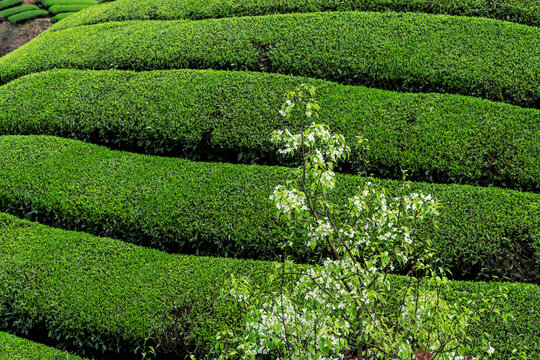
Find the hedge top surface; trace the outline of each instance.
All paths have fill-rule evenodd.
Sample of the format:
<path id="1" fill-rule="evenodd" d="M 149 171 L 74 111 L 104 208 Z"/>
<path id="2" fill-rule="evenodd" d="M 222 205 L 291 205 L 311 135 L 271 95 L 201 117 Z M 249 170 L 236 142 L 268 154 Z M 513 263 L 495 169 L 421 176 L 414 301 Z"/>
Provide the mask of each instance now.
<path id="1" fill-rule="evenodd" d="M 537 63 L 540 56 L 540 29 L 532 27 L 489 19 L 406 13 L 374 13 L 343 12 L 283 15 L 191 21 L 137 21 L 120 23 L 114 22 L 74 28 L 46 33 L 0 59 L 0 83 L 5 83 L 25 74 L 56 68 L 146 70 L 180 68 L 208 68 L 234 70 L 249 70 L 307 76 L 356 85 L 365 85 L 393 90 L 420 92 L 445 92 L 469 95 L 531 107 L 540 107 L 540 68 Z"/>
<path id="2" fill-rule="evenodd" d="M 338 2 L 333 0 L 293 0 L 289 1 L 273 0 L 254 0 L 234 1 L 212 0 L 199 1 L 189 0 L 117 0 L 100 6 L 53 27 L 52 31 L 76 26 L 93 24 L 114 21 L 139 20 L 178 20 L 183 19 L 198 20 L 202 19 L 244 16 L 254 16 L 300 12 L 339 11 L 399 11 L 468 16 L 479 16 L 504 20 L 535 26 L 540 26 L 540 0 L 502 0 L 495 2 L 490 2 L 483 0 L 395 0 L 391 1 L 383 0 L 351 0 Z"/>
<path id="3" fill-rule="evenodd" d="M 4 332 L 0 332 L 0 360 L 83 360 L 78 356 L 71 354 L 25 339 Z"/>
<path id="4" fill-rule="evenodd" d="M 288 227 L 276 219 L 276 210 L 269 198 L 275 187 L 291 179 L 293 171 L 289 168 L 194 162 L 182 159 L 166 158 L 115 151 L 79 141 L 45 136 L 1 136 L 0 144 L 0 209 L 68 229 L 80 230 L 168 250 L 213 255 L 278 260 L 282 254 L 276 248 L 277 244 L 292 233 L 295 244 L 288 254 L 298 261 L 316 261 L 319 255 L 311 252 L 306 245 L 306 236 L 298 224 Z M 429 223 L 423 224 L 417 235 L 432 239 L 435 250 L 452 268 L 455 277 L 483 279 L 493 274 L 506 275 L 513 280 L 534 282 L 540 273 L 540 195 L 493 188 L 413 183 L 410 192 L 421 191 L 440 200 L 442 207 L 438 228 Z M 357 176 L 339 175 L 334 193 L 337 202 L 343 202 L 363 185 L 364 179 Z M 400 194 L 400 181 L 383 181 L 389 194 Z"/>
<path id="5" fill-rule="evenodd" d="M 315 85 L 321 106 L 320 121 L 326 123 L 333 131 L 344 134 L 352 144 L 360 133 L 370 141 L 371 149 L 365 156 L 369 162 L 367 170 L 378 177 L 400 179 L 405 168 L 411 180 L 419 181 L 505 187 L 531 191 L 540 191 L 540 111 L 458 95 L 401 93 L 356 86 L 347 86 L 319 80 L 270 74 L 206 70 L 176 70 L 141 72 L 126 71 L 55 70 L 22 77 L 0 87 L 0 134 L 22 134 L 53 135 L 78 139 L 123 149 L 153 154 L 248 163 L 290 165 L 291 159 L 277 156 L 277 149 L 269 142 L 272 130 L 288 128 L 295 132 L 299 125 L 285 120 L 278 112 L 285 92 L 303 83 Z"/>
<path id="6" fill-rule="evenodd" d="M 256 295 L 262 299 L 274 289 L 268 285 L 267 276 L 274 271 L 272 263 L 244 260 L 174 255 L 135 246 L 106 238 L 99 238 L 82 233 L 70 232 L 24 221 L 5 214 L 0 214 L 0 297 L 12 304 L 10 310 L 16 319 L 40 319 L 46 329 L 60 337 L 69 336 L 71 340 L 82 340 L 79 344 L 88 346 L 105 345 L 109 348 L 131 352 L 148 338 L 147 346 L 159 342 L 158 353 L 179 352 L 193 344 L 202 350 L 219 330 L 235 328 L 240 325 L 239 315 L 241 310 L 236 302 L 219 296 L 221 288 L 226 290 L 230 274 L 249 277 L 255 285 L 261 285 L 265 293 Z M 507 283 L 510 298 L 501 305 L 503 313 L 511 312 L 515 317 L 505 327 L 499 318 L 488 319 L 481 330 L 487 332 L 496 351 L 495 359 L 508 360 L 513 349 L 523 350 L 528 346 L 531 359 L 540 356 L 540 349 L 535 346 L 540 340 L 540 291 L 537 285 Z M 498 288 L 498 283 L 466 282 L 450 282 L 449 291 L 444 294 L 450 301 L 466 301 L 487 296 Z M 405 278 L 391 277 L 394 284 L 398 285 Z M 4 310 L 0 302 L 0 316 Z"/>

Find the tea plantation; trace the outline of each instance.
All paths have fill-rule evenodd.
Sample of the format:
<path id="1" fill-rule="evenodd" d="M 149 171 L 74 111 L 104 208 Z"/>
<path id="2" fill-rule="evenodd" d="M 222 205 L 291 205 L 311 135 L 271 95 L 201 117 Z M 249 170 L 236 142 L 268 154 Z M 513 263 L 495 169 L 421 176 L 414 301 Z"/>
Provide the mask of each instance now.
<path id="1" fill-rule="evenodd" d="M 540 0 L 361 0 L 336 1 L 118 0 L 96 4 L 91 0 L 76 9 L 68 2 L 49 0 L 52 11 L 80 11 L 59 22 L 31 42 L 0 58 L 0 359 L 183 359 L 190 354 L 203 355 L 211 348 L 219 331 L 243 328 L 241 305 L 222 294 L 228 290 L 230 275 L 245 276 L 264 290 L 260 297 L 279 291 L 267 281 L 284 254 L 278 244 L 290 237 L 293 244 L 288 254 L 302 270 L 329 254 L 308 248 L 302 226 L 289 226 L 277 218 L 269 196 L 276 186 L 293 178 L 297 162 L 279 154 L 269 138 L 273 130 L 299 127 L 278 113 L 285 92 L 303 83 L 317 87 L 321 121 L 352 143 L 359 134 L 368 139 L 371 150 L 364 154 L 354 149 L 350 159 L 339 164 L 333 202 L 342 203 L 367 180 L 357 172 L 373 174 L 391 197 L 402 194 L 402 170 L 407 170 L 412 190 L 428 193 L 441 202 L 439 222 L 422 224 L 417 235 L 432 240 L 434 253 L 450 267 L 452 280 L 443 298 L 455 303 L 481 299 L 495 293 L 501 284 L 508 288 L 508 297 L 500 306 L 502 312 L 514 315 L 505 324 L 500 317 L 487 316 L 473 335 L 486 333 L 495 350 L 494 360 L 540 359 L 540 28 Z M 407 281 L 399 266 L 390 280 L 397 285 Z"/>

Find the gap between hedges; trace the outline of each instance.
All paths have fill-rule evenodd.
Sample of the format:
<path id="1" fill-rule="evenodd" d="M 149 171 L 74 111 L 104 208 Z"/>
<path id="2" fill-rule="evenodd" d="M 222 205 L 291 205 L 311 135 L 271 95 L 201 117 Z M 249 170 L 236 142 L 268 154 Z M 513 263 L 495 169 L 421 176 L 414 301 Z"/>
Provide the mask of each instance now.
<path id="1" fill-rule="evenodd" d="M 171 251 L 217 256 L 245 257 L 268 260 L 279 260 L 282 253 L 276 252 L 276 245 L 292 232 L 296 244 L 289 255 L 299 262 L 316 261 L 321 254 L 312 254 L 305 244 L 306 236 L 298 225 L 289 229 L 275 218 L 275 209 L 268 198 L 277 184 L 283 184 L 294 175 L 289 168 L 194 162 L 180 159 L 165 158 L 114 151 L 79 141 L 43 136 L 1 136 L 0 141 L 0 210 L 67 229 L 79 230 Z M 493 188 L 413 183 L 410 191 L 422 191 L 438 198 L 443 207 L 437 228 L 429 222 L 423 225 L 417 235 L 432 239 L 439 256 L 450 265 L 454 276 L 459 279 L 488 279 L 493 275 L 505 276 L 514 281 L 538 281 L 540 262 L 539 247 L 540 195 Z M 338 175 L 334 200 L 344 202 L 365 180 L 359 176 Z M 390 196 L 399 194 L 400 181 L 382 181 Z"/>

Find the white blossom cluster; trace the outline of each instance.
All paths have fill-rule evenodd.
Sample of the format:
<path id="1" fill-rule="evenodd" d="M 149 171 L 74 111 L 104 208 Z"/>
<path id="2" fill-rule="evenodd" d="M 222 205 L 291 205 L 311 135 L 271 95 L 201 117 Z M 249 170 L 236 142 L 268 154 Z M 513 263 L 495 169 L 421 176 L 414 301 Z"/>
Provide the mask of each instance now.
<path id="1" fill-rule="evenodd" d="M 286 214 L 296 211 L 296 212 L 307 211 L 308 209 L 306 205 L 306 197 L 304 193 L 294 188 L 290 190 L 281 185 L 275 187 L 273 194 L 270 196 L 270 200 L 274 201 L 277 208 L 281 213 Z"/>

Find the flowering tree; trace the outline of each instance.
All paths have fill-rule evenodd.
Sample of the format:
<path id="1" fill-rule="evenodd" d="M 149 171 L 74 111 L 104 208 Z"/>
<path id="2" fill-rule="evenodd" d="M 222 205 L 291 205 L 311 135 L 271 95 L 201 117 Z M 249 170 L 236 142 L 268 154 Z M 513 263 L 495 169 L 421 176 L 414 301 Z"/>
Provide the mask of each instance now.
<path id="1" fill-rule="evenodd" d="M 325 125 L 313 123 L 306 127 L 303 121 L 318 118 L 319 105 L 314 101 L 315 89 L 304 85 L 288 93 L 280 112 L 283 117 L 301 119 L 299 135 L 286 130 L 273 132 L 272 139 L 280 153 L 300 157 L 301 163 L 296 180 L 277 186 L 270 198 L 275 203 L 281 220 L 303 224 L 309 239 L 306 245 L 313 249 L 324 246 L 333 257 L 316 266 L 301 266 L 286 262 L 280 265 L 281 275 L 274 281 L 280 281 L 280 295 L 261 304 L 257 297 L 258 290 L 245 279 L 233 279 L 232 295 L 245 307 L 246 330 L 242 335 L 235 334 L 237 345 L 232 351 L 224 352 L 224 346 L 219 345 L 221 359 L 231 358 L 253 359 L 266 355 L 272 358 L 293 360 L 308 359 L 346 360 L 351 359 L 414 359 L 421 360 L 444 359 L 474 359 L 489 358 L 495 349 L 481 336 L 471 337 L 471 332 L 480 325 L 479 312 L 496 311 L 494 299 L 485 300 L 485 308 L 472 312 L 469 302 L 448 303 L 442 295 L 448 281 L 444 269 L 434 266 L 437 262 L 430 248 L 430 241 L 415 235 L 420 222 L 429 220 L 438 214 L 439 204 L 430 194 L 415 193 L 399 197 L 388 197 L 385 191 L 368 180 L 345 204 L 334 203 L 329 198 L 337 180 L 333 170 L 339 161 L 347 158 L 351 152 L 343 136 L 331 133 Z M 396 268 L 408 270 L 408 277 L 398 278 L 388 274 Z M 359 136 L 358 143 L 361 149 L 367 149 L 367 140 Z M 222 333 L 218 338 L 218 344 L 226 337 Z"/>

